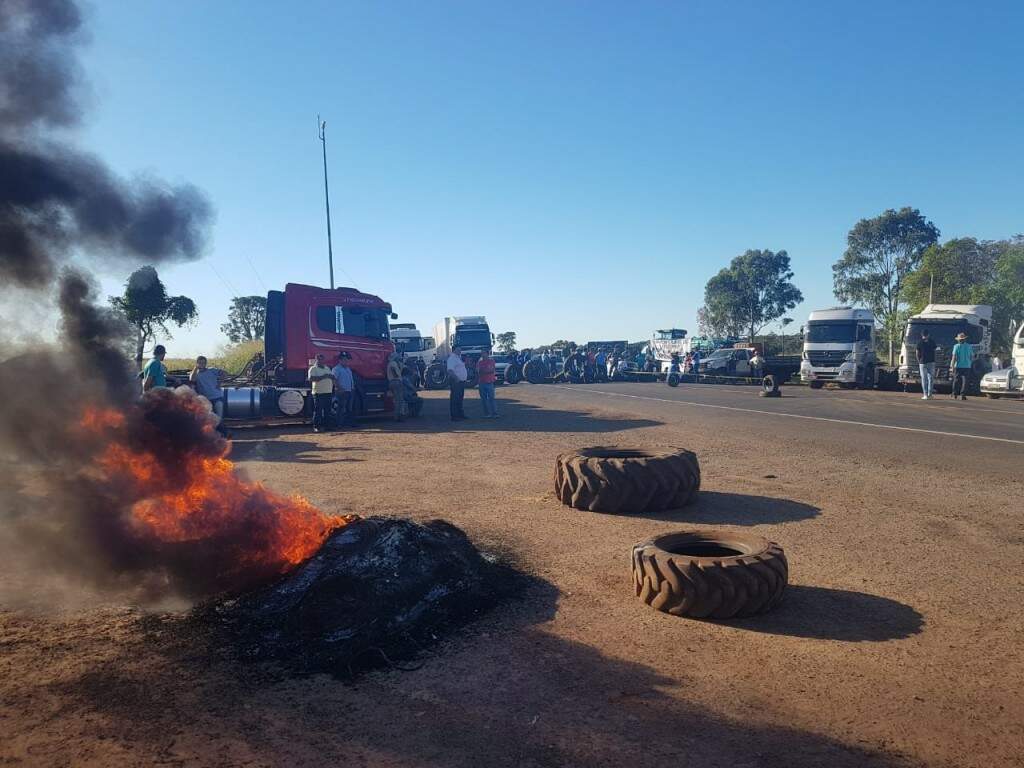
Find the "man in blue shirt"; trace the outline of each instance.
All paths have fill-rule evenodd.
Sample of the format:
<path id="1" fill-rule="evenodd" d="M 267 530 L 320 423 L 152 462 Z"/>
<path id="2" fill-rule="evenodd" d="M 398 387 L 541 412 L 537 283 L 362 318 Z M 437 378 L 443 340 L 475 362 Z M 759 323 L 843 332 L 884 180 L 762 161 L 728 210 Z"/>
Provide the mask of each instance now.
<path id="1" fill-rule="evenodd" d="M 953 348 L 951 358 L 951 373 L 954 374 L 952 396 L 955 400 L 958 396 L 962 400 L 967 400 L 966 393 L 972 372 L 973 356 L 972 346 L 968 343 L 966 334 L 962 332 L 955 337 L 957 342 Z"/>
<path id="2" fill-rule="evenodd" d="M 335 392 L 337 423 L 338 427 L 353 425 L 352 415 L 354 384 L 353 374 L 350 367 L 351 354 L 346 351 L 340 351 L 338 358 L 338 363 L 333 367 L 332 371 L 336 384 Z"/>

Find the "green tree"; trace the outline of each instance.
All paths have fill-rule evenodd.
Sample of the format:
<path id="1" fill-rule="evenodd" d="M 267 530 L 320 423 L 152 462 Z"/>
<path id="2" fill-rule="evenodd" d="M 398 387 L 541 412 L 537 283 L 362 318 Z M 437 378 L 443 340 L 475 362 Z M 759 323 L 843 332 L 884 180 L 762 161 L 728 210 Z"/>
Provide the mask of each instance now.
<path id="1" fill-rule="evenodd" d="M 859 304 L 871 308 L 883 327 L 888 338 L 889 361 L 894 360 L 896 340 L 901 336 L 905 305 L 904 289 L 908 276 L 919 266 L 926 250 L 937 242 L 940 231 L 922 216 L 919 210 L 905 207 L 898 211 L 889 209 L 873 219 L 861 219 L 848 234 L 846 252 L 833 266 L 834 293 L 840 301 Z"/>
<path id="2" fill-rule="evenodd" d="M 250 296 L 234 297 L 231 301 L 228 316 L 228 321 L 220 326 L 221 331 L 234 343 L 263 339 L 265 331 L 266 305 L 266 297 L 256 295 Z"/>
<path id="3" fill-rule="evenodd" d="M 762 328 L 781 317 L 803 300 L 802 294 L 791 281 L 794 275 L 791 269 L 789 256 L 785 250 L 776 251 L 766 250 L 749 250 L 735 258 L 706 284 L 704 305 L 698 312 L 698 321 L 702 333 L 719 336 L 736 336 L 745 331 L 751 341 Z"/>
<path id="4" fill-rule="evenodd" d="M 516 347 L 516 332 L 512 331 L 500 333 L 496 336 L 497 347 L 500 351 L 508 353 L 514 351 Z"/>
<path id="5" fill-rule="evenodd" d="M 116 311 L 122 315 L 135 331 L 135 361 L 141 363 L 146 342 L 154 338 L 157 329 L 170 339 L 169 323 L 180 327 L 191 324 L 199 314 L 193 300 L 185 296 L 169 296 L 154 267 L 144 266 L 131 274 L 126 283 L 123 295 L 109 298 L 110 303 Z"/>

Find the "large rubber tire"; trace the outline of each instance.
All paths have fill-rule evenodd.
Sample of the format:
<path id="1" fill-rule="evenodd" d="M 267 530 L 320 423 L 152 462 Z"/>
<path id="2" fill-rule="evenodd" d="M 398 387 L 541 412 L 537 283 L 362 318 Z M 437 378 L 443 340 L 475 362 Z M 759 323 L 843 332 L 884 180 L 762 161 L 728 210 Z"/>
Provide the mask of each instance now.
<path id="1" fill-rule="evenodd" d="M 811 381 L 808 386 L 812 389 L 821 389 L 823 386 L 823 382 L 819 381 Z"/>
<path id="2" fill-rule="evenodd" d="M 541 360 L 530 360 L 525 364 L 524 371 L 524 377 L 532 384 L 542 384 L 546 379 L 546 368 Z"/>
<path id="3" fill-rule="evenodd" d="M 446 367 L 441 364 L 433 364 L 426 369 L 425 376 L 425 384 L 427 389 L 442 389 L 447 387 L 448 383 L 448 376 Z"/>
<path id="4" fill-rule="evenodd" d="M 700 469 L 698 459 L 693 452 L 679 449 L 658 453 L 611 447 L 594 447 L 559 455 L 556 459 L 554 478 L 556 496 L 565 504 L 581 510 L 628 514 L 680 508 L 694 499 L 700 488 Z"/>
<path id="5" fill-rule="evenodd" d="M 699 529 L 662 535 L 634 546 L 632 554 L 632 574 L 636 595 L 645 603 L 658 610 L 674 615 L 698 618 L 725 619 L 755 615 L 775 608 L 782 599 L 788 580 L 788 563 L 783 550 L 778 544 L 750 534 Z"/>
<path id="6" fill-rule="evenodd" d="M 680 380 L 680 374 L 672 372 L 668 374 L 666 380 L 667 385 L 674 388 L 679 386 Z"/>
<path id="7" fill-rule="evenodd" d="M 518 365 L 509 365 L 505 373 L 505 383 L 508 384 L 513 385 L 522 380 L 522 373 Z"/>

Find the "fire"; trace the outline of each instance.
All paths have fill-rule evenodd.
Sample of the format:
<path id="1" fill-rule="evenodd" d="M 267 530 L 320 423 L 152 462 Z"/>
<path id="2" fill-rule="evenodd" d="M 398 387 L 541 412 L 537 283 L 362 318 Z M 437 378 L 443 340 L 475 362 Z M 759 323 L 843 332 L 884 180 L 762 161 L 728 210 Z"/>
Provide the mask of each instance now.
<path id="1" fill-rule="evenodd" d="M 230 446 L 216 432 L 206 402 L 192 394 L 164 391 L 148 394 L 140 406 L 130 406 L 127 412 L 92 407 L 84 412 L 78 426 L 86 436 L 98 442 L 91 471 L 124 502 L 124 522 L 134 539 L 165 555 L 179 567 L 205 570 L 223 590 L 284 572 L 314 554 L 330 532 L 357 518 L 328 516 L 301 497 L 286 497 L 239 476 L 227 455 Z"/>

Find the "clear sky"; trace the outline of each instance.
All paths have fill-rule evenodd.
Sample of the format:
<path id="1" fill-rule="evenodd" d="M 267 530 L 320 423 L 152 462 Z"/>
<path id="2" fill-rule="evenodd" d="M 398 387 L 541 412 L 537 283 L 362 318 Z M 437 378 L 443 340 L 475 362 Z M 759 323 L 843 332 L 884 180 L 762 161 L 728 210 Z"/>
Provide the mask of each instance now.
<path id="1" fill-rule="evenodd" d="M 844 250 L 846 233 L 858 219 L 907 204 L 919 208 L 948 237 L 1002 238 L 1024 231 L 1024 3 L 1018 2 L 503 2 L 271 2 L 95 0 L 89 10 L 90 41 L 82 53 L 91 105 L 77 140 L 123 174 L 146 173 L 194 183 L 207 192 L 218 213 L 206 259 L 160 270 L 171 292 L 192 296 L 201 309 L 198 327 L 175 333 L 171 356 L 216 350 L 231 295 L 264 293 L 289 281 L 328 285 L 318 111 L 327 121 L 337 282 L 383 296 L 402 318 L 426 330 L 447 314 L 486 314 L 494 331 L 516 330 L 524 346 L 560 339 L 646 338 L 655 327 L 680 326 L 694 331 L 706 280 L 745 248 L 787 249 L 806 302 L 792 313 L 800 322 L 812 308 L 834 305 L 830 266 Z M 106 291 L 116 293 L 126 274 L 106 278 Z"/>

